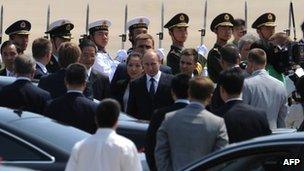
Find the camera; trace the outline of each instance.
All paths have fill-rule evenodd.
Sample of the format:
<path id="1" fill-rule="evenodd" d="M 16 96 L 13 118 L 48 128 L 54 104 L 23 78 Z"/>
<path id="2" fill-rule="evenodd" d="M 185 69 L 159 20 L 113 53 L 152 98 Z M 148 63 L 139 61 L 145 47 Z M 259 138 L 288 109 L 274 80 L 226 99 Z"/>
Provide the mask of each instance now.
<path id="1" fill-rule="evenodd" d="M 295 42 L 290 42 L 287 44 L 282 46 L 278 45 L 274 46 L 273 44 L 272 47 L 272 58 L 273 56 L 272 64 L 277 71 L 286 75 L 291 75 L 289 74 L 294 73 L 297 68 L 297 66 L 299 66 L 304 69 L 304 45 L 303 43 Z"/>

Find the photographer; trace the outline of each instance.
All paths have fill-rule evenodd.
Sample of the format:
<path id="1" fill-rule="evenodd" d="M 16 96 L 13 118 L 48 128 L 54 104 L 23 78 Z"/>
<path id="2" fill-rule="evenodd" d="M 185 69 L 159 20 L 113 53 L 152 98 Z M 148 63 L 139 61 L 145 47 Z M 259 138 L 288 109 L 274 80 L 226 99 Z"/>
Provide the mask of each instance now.
<path id="1" fill-rule="evenodd" d="M 266 68 L 270 75 L 285 83 L 285 79 L 283 74 L 288 72 L 287 71 L 291 68 L 288 68 L 289 59 L 288 52 L 292 41 L 291 40 L 286 33 L 282 32 L 278 32 L 280 33 L 276 33 L 269 38 L 269 42 L 272 48 L 272 60 L 267 66 L 267 68 Z"/>
<path id="2" fill-rule="evenodd" d="M 302 109 L 304 109 L 304 76 L 303 76 L 299 78 L 295 86 L 296 86 L 296 90 L 293 95 L 293 99 L 298 102 L 302 105 Z M 298 130 L 299 131 L 304 131 L 304 120 L 303 120 Z M 303 115 L 300 116 L 303 118 Z"/>

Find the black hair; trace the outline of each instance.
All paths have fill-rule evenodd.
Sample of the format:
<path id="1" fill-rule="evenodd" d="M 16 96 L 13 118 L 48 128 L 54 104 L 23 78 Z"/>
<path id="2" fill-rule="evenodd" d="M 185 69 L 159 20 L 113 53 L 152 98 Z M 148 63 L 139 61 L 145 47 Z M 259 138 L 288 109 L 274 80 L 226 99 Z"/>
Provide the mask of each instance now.
<path id="1" fill-rule="evenodd" d="M 176 96 L 176 97 L 180 99 L 184 99 L 188 98 L 188 92 L 187 92 L 189 85 L 189 81 L 191 77 L 189 75 L 185 74 L 178 74 L 173 77 L 171 84 L 171 89 Z"/>
<path id="2" fill-rule="evenodd" d="M 108 99 L 103 99 L 100 103 L 97 108 L 96 115 L 96 122 L 100 128 L 111 128 L 115 125 L 118 120 L 120 112 L 120 105 L 117 101 L 113 99 L 107 98 Z"/>
<path id="3" fill-rule="evenodd" d="M 82 64 L 78 63 L 74 63 L 72 64 L 71 64 L 67 67 L 65 77 L 65 81 L 69 84 L 82 84 L 86 82 L 87 78 L 87 74 L 86 67 Z"/>
<path id="4" fill-rule="evenodd" d="M 222 71 L 219 76 L 218 81 L 218 85 L 220 86 L 230 95 L 240 94 L 242 91 L 245 77 L 241 69 L 237 67 Z"/>

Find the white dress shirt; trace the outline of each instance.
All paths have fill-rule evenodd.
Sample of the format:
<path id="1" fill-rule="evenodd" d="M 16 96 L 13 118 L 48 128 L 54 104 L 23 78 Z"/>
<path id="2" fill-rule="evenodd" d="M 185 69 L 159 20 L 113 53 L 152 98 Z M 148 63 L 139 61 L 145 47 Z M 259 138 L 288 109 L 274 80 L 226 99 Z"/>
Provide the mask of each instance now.
<path id="1" fill-rule="evenodd" d="M 113 77 L 117 66 L 118 66 L 119 62 L 115 60 L 114 61 L 108 53 L 98 52 L 94 63 L 92 67 L 93 69 L 99 73 L 109 77 L 110 82 L 111 81 Z"/>
<path id="2" fill-rule="evenodd" d="M 154 80 L 154 87 L 155 93 L 156 93 L 159 82 L 161 75 L 161 71 L 160 72 L 159 70 L 157 74 L 153 76 Z M 150 75 L 146 74 L 146 79 L 147 77 L 146 84 L 148 92 L 150 92 L 150 85 L 151 83 L 150 79 L 152 78 Z"/>
<path id="3" fill-rule="evenodd" d="M 141 171 L 142 167 L 138 155 L 137 150 L 133 142 L 126 138 L 117 134 L 113 129 L 107 128 L 99 128 L 95 134 L 88 138 L 76 143 L 73 149 L 65 170 L 68 171 L 124 171 Z"/>
<path id="4" fill-rule="evenodd" d="M 6 68 L 6 74 L 7 72 L 6 76 L 15 77 L 16 76 L 15 73 L 10 71 Z"/>
<path id="5" fill-rule="evenodd" d="M 41 63 L 42 62 L 36 61 L 36 64 L 40 67 L 43 72 L 44 73 L 48 73 L 46 66 Z"/>

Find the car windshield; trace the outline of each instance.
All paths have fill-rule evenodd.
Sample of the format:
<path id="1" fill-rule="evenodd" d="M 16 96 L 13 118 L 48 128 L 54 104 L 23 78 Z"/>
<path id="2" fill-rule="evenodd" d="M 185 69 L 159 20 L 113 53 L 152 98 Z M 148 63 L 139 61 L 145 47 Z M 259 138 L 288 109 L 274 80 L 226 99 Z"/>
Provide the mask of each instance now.
<path id="1" fill-rule="evenodd" d="M 11 122 L 11 124 L 24 132 L 40 139 L 42 139 L 54 145 L 60 149 L 66 152 L 70 153 L 75 143 L 90 136 L 90 134 L 70 126 L 60 124 L 55 121 L 45 117 L 34 117 L 30 118 L 22 119 Z"/>

